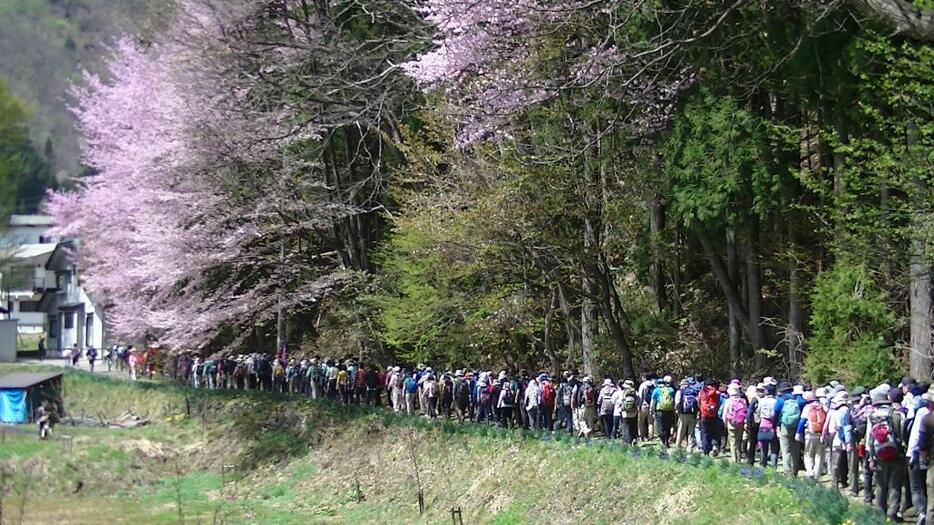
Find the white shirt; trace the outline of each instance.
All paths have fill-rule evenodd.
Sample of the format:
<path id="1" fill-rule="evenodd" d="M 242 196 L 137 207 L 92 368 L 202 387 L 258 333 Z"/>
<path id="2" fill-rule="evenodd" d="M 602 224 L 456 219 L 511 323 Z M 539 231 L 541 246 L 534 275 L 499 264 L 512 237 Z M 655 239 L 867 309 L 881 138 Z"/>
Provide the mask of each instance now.
<path id="1" fill-rule="evenodd" d="M 920 432 L 923 425 L 923 418 L 930 412 L 929 408 L 925 405 L 915 411 L 915 417 L 910 432 L 906 452 L 906 457 L 911 458 L 914 453 L 918 451 Z"/>

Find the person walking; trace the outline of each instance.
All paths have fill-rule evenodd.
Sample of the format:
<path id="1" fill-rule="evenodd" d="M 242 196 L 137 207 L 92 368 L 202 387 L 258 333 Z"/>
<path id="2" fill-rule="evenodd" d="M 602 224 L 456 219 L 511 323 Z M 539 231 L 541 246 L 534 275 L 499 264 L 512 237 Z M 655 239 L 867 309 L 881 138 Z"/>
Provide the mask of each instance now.
<path id="1" fill-rule="evenodd" d="M 778 391 L 779 395 L 774 408 L 775 419 L 778 423 L 778 433 L 779 447 L 782 457 L 782 465 L 784 474 L 791 476 L 796 475 L 796 460 L 798 445 L 795 436 L 800 418 L 801 408 L 792 395 L 793 388 L 788 382 L 784 382 L 779 385 Z"/>
<path id="2" fill-rule="evenodd" d="M 719 389 L 720 383 L 715 380 L 709 380 L 704 387 L 699 396 L 699 408 L 701 435 L 701 449 L 704 455 L 719 455 L 720 446 L 719 431 L 720 398 Z"/>
<path id="3" fill-rule="evenodd" d="M 539 429 L 552 430 L 552 417 L 555 410 L 556 398 L 556 394 L 554 386 L 548 375 L 544 374 L 539 376 L 540 391 L 540 395 L 539 420 L 540 418 Z"/>
<path id="4" fill-rule="evenodd" d="M 511 424 L 515 395 L 507 378 L 501 375 L 499 379 L 500 385 L 497 406 L 500 421 L 500 425 L 504 428 L 509 428 Z"/>
<path id="5" fill-rule="evenodd" d="M 607 378 L 603 380 L 603 385 L 598 395 L 597 404 L 599 408 L 599 415 L 602 421 L 605 436 L 609 439 L 613 439 L 615 436 L 614 416 L 615 406 L 615 401 L 614 396 L 617 390 L 612 379 Z"/>
<path id="6" fill-rule="evenodd" d="M 638 420 L 639 439 L 643 441 L 648 441 L 653 436 L 653 425 L 650 407 L 652 400 L 652 395 L 655 388 L 655 374 L 643 374 L 643 380 L 640 384 L 637 393 L 640 404 Z"/>
<path id="7" fill-rule="evenodd" d="M 903 430 L 904 414 L 894 408 L 887 395 L 880 391 L 874 393 L 871 398 L 873 409 L 868 421 L 866 446 L 869 459 L 869 467 L 873 470 L 876 485 L 875 504 L 891 521 L 897 521 L 901 501 L 900 492 L 904 466 Z"/>
<path id="8" fill-rule="evenodd" d="M 589 437 L 593 431 L 597 413 L 596 408 L 596 400 L 597 396 L 593 384 L 593 378 L 589 375 L 584 377 L 582 384 L 577 389 L 578 424 L 579 428 L 578 433 L 579 437 Z"/>
<path id="9" fill-rule="evenodd" d="M 760 464 L 764 468 L 770 463 L 772 467 L 777 467 L 777 457 L 775 427 L 775 386 L 771 384 L 766 384 L 763 388 L 764 397 L 759 398 L 755 416 L 758 427 L 757 438 L 761 459 Z"/>
<path id="10" fill-rule="evenodd" d="M 670 386 L 671 376 L 665 376 L 653 390 L 650 405 L 650 413 L 655 421 L 656 431 L 659 437 L 662 449 L 666 449 L 670 446 L 671 433 L 671 429 L 675 419 L 675 404 L 674 400 L 675 394 L 674 388 Z"/>
<path id="11" fill-rule="evenodd" d="M 906 456 L 909 466 L 909 487 L 913 506 L 917 512 L 919 516 L 925 516 L 927 507 L 926 479 L 927 467 L 921 460 L 920 436 L 924 419 L 934 407 L 934 388 L 930 388 L 919 396 L 915 395 L 915 403 L 914 420 L 910 427 L 906 450 Z"/>
<path id="12" fill-rule="evenodd" d="M 838 490 L 843 487 L 858 483 L 857 479 L 849 479 L 849 457 L 851 452 L 855 450 L 854 435 L 850 408 L 848 403 L 849 395 L 846 391 L 838 391 L 831 399 L 828 426 L 828 433 L 831 437 L 832 459 L 832 467 L 831 474 L 833 487 Z"/>
<path id="13" fill-rule="evenodd" d="M 88 360 L 89 366 L 89 371 L 93 373 L 95 368 L 95 364 L 98 356 L 98 352 L 96 348 L 90 345 L 87 349 L 85 354 Z"/>
<path id="14" fill-rule="evenodd" d="M 529 380 L 524 392 L 523 400 L 527 423 L 531 429 L 539 429 L 540 392 L 540 386 L 538 380 L 534 377 Z"/>
<path id="15" fill-rule="evenodd" d="M 729 385 L 727 392 L 729 396 L 723 407 L 722 414 L 724 426 L 729 434 L 730 442 L 729 448 L 734 462 L 737 463 L 741 462 L 743 451 L 743 438 L 746 428 L 746 423 L 748 415 L 748 402 L 739 385 Z"/>
<path id="16" fill-rule="evenodd" d="M 630 445 L 634 445 L 638 439 L 638 429 L 639 407 L 638 396 L 636 391 L 634 382 L 631 380 L 624 380 L 614 397 L 618 397 L 613 410 L 617 411 L 620 418 L 620 424 L 614 426 L 619 428 L 618 433 L 623 444 Z"/>
<path id="17" fill-rule="evenodd" d="M 698 392 L 688 379 L 683 379 L 680 384 L 680 388 L 676 393 L 675 401 L 677 408 L 677 416 L 678 420 L 676 438 L 675 442 L 677 449 L 696 448 L 694 437 L 695 428 L 697 423 L 697 416 L 699 409 Z"/>
<path id="18" fill-rule="evenodd" d="M 803 444 L 804 462 L 805 475 L 814 481 L 819 481 L 824 457 L 824 439 L 827 429 L 827 413 L 824 407 L 817 399 L 813 392 L 804 392 L 803 397 L 805 405 L 801 412 L 801 416 L 796 431 L 795 437 L 797 442 Z"/>

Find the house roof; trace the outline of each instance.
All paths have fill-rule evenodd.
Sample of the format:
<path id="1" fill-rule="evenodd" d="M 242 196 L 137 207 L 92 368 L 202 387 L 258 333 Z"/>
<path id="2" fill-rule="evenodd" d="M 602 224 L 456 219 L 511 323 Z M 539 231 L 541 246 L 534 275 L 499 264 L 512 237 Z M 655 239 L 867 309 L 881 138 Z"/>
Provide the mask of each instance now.
<path id="1" fill-rule="evenodd" d="M 43 243 L 39 244 L 24 244 L 17 246 L 10 256 L 15 259 L 31 259 L 50 255 L 56 248 L 57 244 L 53 243 Z"/>
<path id="2" fill-rule="evenodd" d="M 19 389 L 28 388 L 62 376 L 62 372 L 41 373 L 25 372 L 15 372 L 0 377 L 0 389 Z"/>
<path id="3" fill-rule="evenodd" d="M 10 216 L 9 221 L 9 226 L 53 226 L 55 223 L 53 217 L 46 215 L 21 215 L 15 214 Z"/>

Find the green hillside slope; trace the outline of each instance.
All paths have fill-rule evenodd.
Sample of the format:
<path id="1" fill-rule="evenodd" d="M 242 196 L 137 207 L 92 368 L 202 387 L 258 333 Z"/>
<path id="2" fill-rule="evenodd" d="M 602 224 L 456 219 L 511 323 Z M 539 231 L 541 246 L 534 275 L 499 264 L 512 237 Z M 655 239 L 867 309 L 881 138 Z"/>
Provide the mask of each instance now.
<path id="1" fill-rule="evenodd" d="M 0 78 L 16 96 L 28 104 L 33 116 L 30 126 L 38 151 L 46 151 L 47 145 L 52 149 L 56 171 L 74 175 L 79 168 L 78 136 L 74 129 L 73 119 L 67 110 L 67 91 L 69 84 L 77 79 L 82 68 L 95 69 L 112 36 L 127 31 L 144 31 L 154 15 L 164 8 L 165 2 L 148 2 L 144 0 L 0 0 Z"/>

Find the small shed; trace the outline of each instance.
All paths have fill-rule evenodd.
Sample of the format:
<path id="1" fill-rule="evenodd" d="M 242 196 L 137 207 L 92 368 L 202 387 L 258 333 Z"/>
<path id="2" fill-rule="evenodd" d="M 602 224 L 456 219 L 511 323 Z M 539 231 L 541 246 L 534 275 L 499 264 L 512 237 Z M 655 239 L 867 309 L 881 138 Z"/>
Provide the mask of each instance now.
<path id="1" fill-rule="evenodd" d="M 63 415 L 63 399 L 62 372 L 15 372 L 0 377 L 0 423 L 19 423 L 34 422 L 37 410 L 44 400 L 52 408 L 51 412 Z"/>

